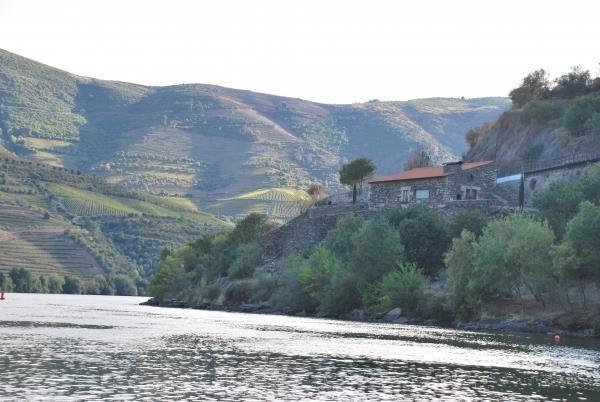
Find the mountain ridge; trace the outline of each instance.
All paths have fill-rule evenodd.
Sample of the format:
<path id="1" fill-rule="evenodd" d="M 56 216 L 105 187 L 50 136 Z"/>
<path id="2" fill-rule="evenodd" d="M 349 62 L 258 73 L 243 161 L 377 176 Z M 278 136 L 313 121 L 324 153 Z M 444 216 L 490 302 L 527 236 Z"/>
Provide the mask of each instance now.
<path id="1" fill-rule="evenodd" d="M 508 99 L 495 97 L 471 99 L 435 98 L 406 101 L 376 101 L 348 104 L 328 104 L 246 90 L 240 90 L 209 84 L 185 84 L 166 86 L 148 86 L 79 76 L 0 50 L 0 136 L 6 148 L 27 158 L 104 176 L 110 182 L 155 193 L 187 195 L 202 209 L 225 216 L 244 214 L 248 210 L 223 204 L 220 200 L 262 188 L 281 187 L 306 188 L 307 184 L 319 182 L 334 190 L 340 188 L 336 173 L 343 162 L 362 155 L 373 160 L 382 174 L 400 170 L 412 150 L 424 148 L 438 161 L 458 158 L 466 149 L 463 136 L 470 128 L 495 119 L 508 107 Z"/>

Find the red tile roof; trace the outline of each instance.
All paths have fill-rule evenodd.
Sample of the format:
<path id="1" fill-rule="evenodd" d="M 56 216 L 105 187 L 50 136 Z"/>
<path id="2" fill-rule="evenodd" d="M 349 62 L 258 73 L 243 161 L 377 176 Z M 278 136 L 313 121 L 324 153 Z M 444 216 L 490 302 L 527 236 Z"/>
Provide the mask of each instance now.
<path id="1" fill-rule="evenodd" d="M 379 183 L 400 181 L 435 178 L 445 177 L 449 175 L 444 172 L 444 166 L 433 166 L 431 167 L 415 168 L 402 172 L 386 176 L 379 177 L 368 182 L 371 183 Z M 462 164 L 462 170 L 467 170 L 486 165 L 494 161 L 479 161 L 477 162 L 468 162 Z"/>

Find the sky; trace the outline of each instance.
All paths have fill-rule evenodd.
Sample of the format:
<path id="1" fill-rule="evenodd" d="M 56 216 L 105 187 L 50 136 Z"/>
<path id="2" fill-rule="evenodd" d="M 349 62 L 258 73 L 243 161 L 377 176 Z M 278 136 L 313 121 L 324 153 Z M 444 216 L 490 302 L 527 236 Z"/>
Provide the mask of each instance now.
<path id="1" fill-rule="evenodd" d="M 595 74 L 599 73 L 600 51 L 600 1 L 477 0 L 205 0 L 0 0 L 0 48 L 84 76 L 154 85 L 197 83 L 213 84 L 329 103 L 353 103 L 372 99 L 399 100 L 440 96 L 457 97 L 506 96 L 528 72 L 544 67 L 553 77 L 565 73 L 574 65 L 581 65 Z"/>

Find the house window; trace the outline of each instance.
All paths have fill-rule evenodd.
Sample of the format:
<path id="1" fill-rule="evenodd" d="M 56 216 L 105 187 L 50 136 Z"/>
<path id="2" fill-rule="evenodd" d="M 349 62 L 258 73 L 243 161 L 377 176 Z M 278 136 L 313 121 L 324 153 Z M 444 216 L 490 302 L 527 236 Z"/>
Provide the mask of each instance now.
<path id="1" fill-rule="evenodd" d="M 415 193 L 415 197 L 417 201 L 420 200 L 424 200 L 429 199 L 429 190 L 416 190 Z"/>
<path id="2" fill-rule="evenodd" d="M 466 189 L 465 195 L 465 199 L 470 200 L 476 200 L 477 198 L 477 190 L 475 189 Z"/>
<path id="3" fill-rule="evenodd" d="M 402 187 L 400 197 L 401 195 L 401 202 L 409 202 L 410 200 L 410 187 Z"/>
<path id="4" fill-rule="evenodd" d="M 460 200 L 462 199 L 462 195 L 461 193 L 457 193 L 456 196 L 456 200 Z"/>

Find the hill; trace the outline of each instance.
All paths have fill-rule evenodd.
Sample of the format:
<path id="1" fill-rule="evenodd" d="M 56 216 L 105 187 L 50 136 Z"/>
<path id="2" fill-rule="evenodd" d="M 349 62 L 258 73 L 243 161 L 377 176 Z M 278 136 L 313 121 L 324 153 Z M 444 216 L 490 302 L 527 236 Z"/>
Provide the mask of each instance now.
<path id="1" fill-rule="evenodd" d="M 473 127 L 494 119 L 508 107 L 508 100 L 503 98 L 459 99 L 424 99 L 401 102 L 371 102 L 347 105 L 329 105 L 291 98 L 201 84 L 154 87 L 82 77 L 0 50 L 0 125 L 3 143 L 9 150 L 37 161 L 102 175 L 110 182 L 159 194 L 187 194 L 202 210 L 229 215 L 248 213 L 255 205 L 226 200 L 260 189 L 279 187 L 305 188 L 309 183 L 318 182 L 335 189 L 339 186 L 336 173 L 343 161 L 364 155 L 374 161 L 383 175 L 400 169 L 409 153 L 418 148 L 427 149 L 437 161 L 456 158 L 465 150 L 464 133 Z"/>
<path id="2" fill-rule="evenodd" d="M 511 92 L 513 106 L 511 110 L 502 114 L 496 122 L 472 130 L 466 135 L 471 147 L 466 155 L 467 160 L 495 159 L 501 174 L 515 173 L 544 161 L 548 162 L 571 156 L 600 156 L 600 76 L 593 78 L 588 72 L 576 67 L 570 72 L 550 82 L 544 70 L 534 71 L 524 79 L 522 85 Z"/>
<path id="3" fill-rule="evenodd" d="M 139 292 L 144 292 L 146 279 L 157 266 L 162 248 L 175 247 L 212 232 L 226 228 L 228 224 L 198 210 L 189 199 L 154 195 L 127 189 L 75 171 L 7 156 L 0 157 L 0 272 L 6 273 L 14 267 L 26 269 L 34 274 L 47 276 L 52 275 L 79 277 L 87 286 L 119 276 L 135 281 Z"/>

